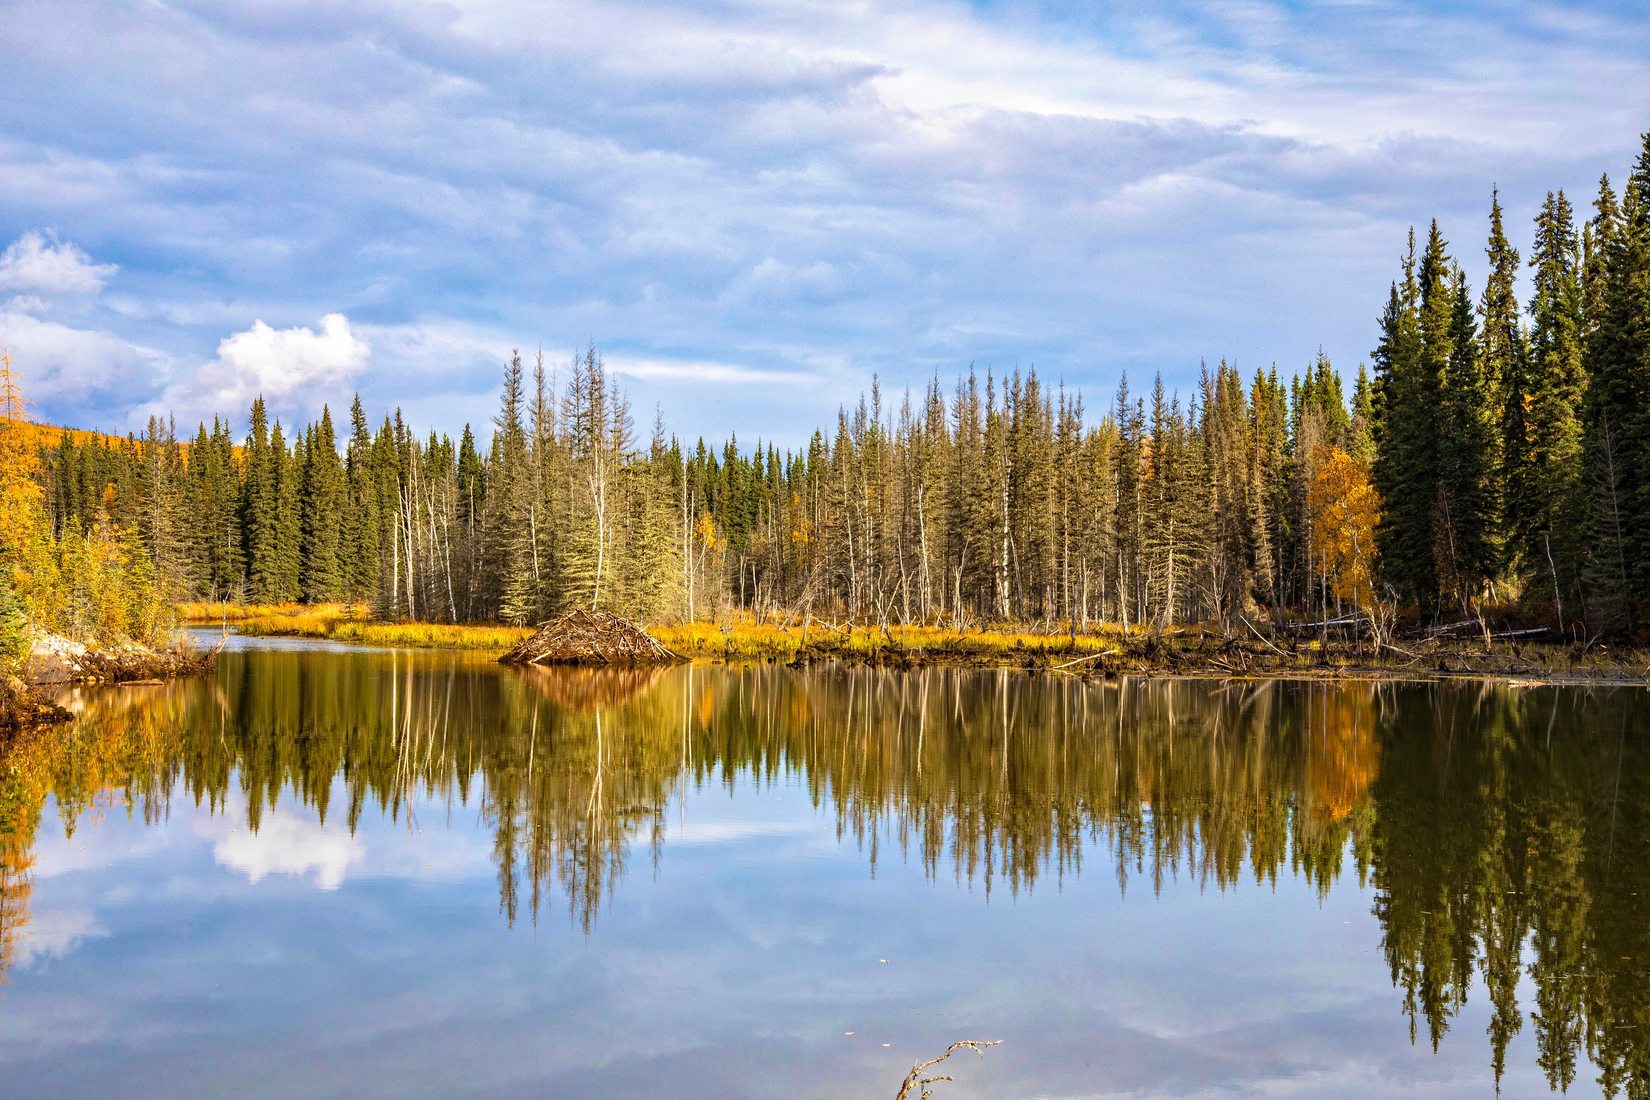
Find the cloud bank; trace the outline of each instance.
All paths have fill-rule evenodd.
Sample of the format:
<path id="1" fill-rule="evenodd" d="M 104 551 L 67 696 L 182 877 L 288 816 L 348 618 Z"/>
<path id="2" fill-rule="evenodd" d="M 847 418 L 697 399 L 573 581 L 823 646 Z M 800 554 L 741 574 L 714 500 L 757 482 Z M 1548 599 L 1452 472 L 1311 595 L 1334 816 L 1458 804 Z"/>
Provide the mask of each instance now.
<path id="1" fill-rule="evenodd" d="M 1490 188 L 1499 184 L 1520 244 L 1544 191 L 1563 185 L 1583 204 L 1602 170 L 1624 170 L 1649 119 L 1650 27 L 1632 5 L 1172 3 L 1147 7 L 992 2 L 789 4 L 479 0 L 461 5 L 373 0 L 346 6 L 19 1 L 0 27 L 7 115 L 0 123 L 0 241 L 9 242 L 0 282 L 20 303 L 0 319 L 8 342 L 46 347 L 45 322 L 101 336 L 63 361 L 70 334 L 23 362 L 53 419 L 108 422 L 173 401 L 240 417 L 254 388 L 281 385 L 295 413 L 312 411 L 305 392 L 329 378 L 447 430 L 485 418 L 508 349 L 544 347 L 553 362 L 592 339 L 629 372 L 633 400 L 685 433 L 800 436 L 879 373 L 887 390 L 968 367 L 1028 367 L 1103 392 L 1125 371 L 1188 384 L 1203 358 L 1299 368 L 1322 346 L 1348 370 L 1369 353 L 1377 310 L 1409 225 L 1437 215 L 1470 273 L 1479 273 Z"/>
<path id="2" fill-rule="evenodd" d="M 367 342 L 352 332 L 348 318 L 338 312 L 321 317 L 318 330 L 306 326 L 275 329 L 259 319 L 249 328 L 221 340 L 215 358 L 166 388 L 156 407 L 157 415 L 171 410 L 205 417 L 217 412 L 240 413 L 261 395 L 275 412 L 294 409 L 312 416 L 324 399 L 347 400 L 352 385 L 367 366 L 372 352 Z"/>
<path id="3" fill-rule="evenodd" d="M 114 264 L 94 264 L 77 245 L 58 241 L 55 234 L 47 231 L 31 230 L 9 245 L 0 256 L 0 290 L 11 290 L 47 296 L 96 294 L 116 269 Z"/>

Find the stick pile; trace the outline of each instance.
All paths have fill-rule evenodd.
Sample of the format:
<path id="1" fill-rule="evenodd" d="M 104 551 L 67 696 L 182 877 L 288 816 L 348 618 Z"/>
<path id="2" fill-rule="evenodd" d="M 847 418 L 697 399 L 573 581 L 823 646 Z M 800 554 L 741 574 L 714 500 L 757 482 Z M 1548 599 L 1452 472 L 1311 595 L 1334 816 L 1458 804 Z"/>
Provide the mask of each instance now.
<path id="1" fill-rule="evenodd" d="M 681 660 L 634 622 L 605 612 L 578 610 L 541 624 L 533 634 L 502 656 L 500 662 L 510 664 L 639 665 L 666 663 Z"/>

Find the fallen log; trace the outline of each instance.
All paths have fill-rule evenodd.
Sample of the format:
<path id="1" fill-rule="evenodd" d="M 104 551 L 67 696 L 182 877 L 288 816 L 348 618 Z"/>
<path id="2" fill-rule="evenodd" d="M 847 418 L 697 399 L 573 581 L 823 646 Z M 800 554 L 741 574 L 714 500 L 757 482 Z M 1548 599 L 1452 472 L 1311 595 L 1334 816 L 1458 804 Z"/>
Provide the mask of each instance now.
<path id="1" fill-rule="evenodd" d="M 605 612 L 578 610 L 540 624 L 533 634 L 498 659 L 505 664 L 626 665 L 632 666 L 675 662 L 683 659 L 665 647 L 634 622 Z"/>
<path id="2" fill-rule="evenodd" d="M 1293 623 L 1285 624 L 1286 628 L 1292 631 L 1301 632 L 1312 630 L 1317 630 L 1332 627 L 1355 626 L 1367 620 L 1361 616 L 1353 616 L 1336 619 L 1307 623 Z"/>

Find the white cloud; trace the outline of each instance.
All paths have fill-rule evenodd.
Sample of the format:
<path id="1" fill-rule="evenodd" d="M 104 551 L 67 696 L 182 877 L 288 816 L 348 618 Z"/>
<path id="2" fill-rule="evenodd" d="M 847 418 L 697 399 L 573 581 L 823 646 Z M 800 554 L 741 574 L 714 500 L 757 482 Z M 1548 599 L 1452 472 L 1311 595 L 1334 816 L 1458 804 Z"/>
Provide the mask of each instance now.
<path id="1" fill-rule="evenodd" d="M 148 396 L 165 369 L 165 354 L 132 342 L 112 332 L 93 327 L 81 327 L 41 316 L 48 304 L 33 295 L 18 295 L 0 303 L 0 340 L 10 351 L 31 404 L 51 410 L 67 405 L 82 407 L 103 401 L 130 405 Z"/>
<path id="2" fill-rule="evenodd" d="M 36 910 L 23 928 L 16 949 L 15 964 L 21 969 L 28 969 L 42 960 L 65 957 L 84 941 L 108 937 L 109 932 L 90 911 L 75 909 L 47 909 Z"/>
<path id="3" fill-rule="evenodd" d="M 276 329 L 261 321 L 219 342 L 217 358 L 197 369 L 192 375 L 167 387 L 154 412 L 177 412 L 181 418 L 209 417 L 215 413 L 237 414 L 261 394 L 275 410 L 302 405 L 303 411 L 314 412 L 327 397 L 342 397 L 372 356 L 369 344 L 352 331 L 349 320 L 342 313 L 329 313 L 320 319 L 319 331 L 306 326 Z"/>
<path id="4" fill-rule="evenodd" d="M 315 886 L 329 892 L 341 886 L 350 867 L 360 862 L 365 856 L 364 846 L 342 826 L 326 826 L 281 810 L 264 813 L 256 833 L 239 827 L 218 840 L 213 847 L 214 858 L 219 864 L 245 874 L 253 884 L 270 874 L 298 876 L 313 874 Z"/>
<path id="5" fill-rule="evenodd" d="M 717 384 L 785 383 L 808 383 L 816 380 L 816 376 L 805 371 L 759 368 L 711 361 L 654 359 L 608 354 L 604 360 L 609 370 L 618 375 L 651 382 L 695 382 Z"/>
<path id="6" fill-rule="evenodd" d="M 86 253 L 72 242 L 61 242 L 52 231 L 30 230 L 0 253 L 0 289 L 23 291 L 48 297 L 61 296 L 95 295 L 118 268 L 112 264 L 94 264 Z"/>
<path id="7" fill-rule="evenodd" d="M 817 302 L 829 301 L 839 290 L 841 281 L 834 266 L 824 261 L 801 264 L 791 264 L 770 256 L 753 267 L 731 290 L 734 297 L 754 300 L 784 301 L 794 299 Z"/>
<path id="8" fill-rule="evenodd" d="M 756 839 L 802 836 L 817 832 L 813 824 L 808 822 L 767 822 L 706 821 L 687 823 L 671 827 L 666 841 L 673 845 L 721 845 Z"/>

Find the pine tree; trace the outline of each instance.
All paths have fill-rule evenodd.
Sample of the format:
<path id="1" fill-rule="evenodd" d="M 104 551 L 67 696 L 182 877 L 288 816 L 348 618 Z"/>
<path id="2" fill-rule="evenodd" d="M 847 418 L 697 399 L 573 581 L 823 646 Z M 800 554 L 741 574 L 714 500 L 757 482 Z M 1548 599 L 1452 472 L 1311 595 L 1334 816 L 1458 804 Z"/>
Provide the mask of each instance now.
<path id="1" fill-rule="evenodd" d="M 305 460 L 301 475 L 301 577 L 304 598 L 311 603 L 342 600 L 348 591 L 349 574 L 345 563 L 343 523 L 349 498 L 348 487 L 338 452 L 330 409 L 324 405 L 320 422 L 306 433 Z"/>
<path id="2" fill-rule="evenodd" d="M 214 600 L 240 598 L 245 591 L 245 566 L 242 542 L 241 503 L 242 485 L 228 424 L 215 416 L 211 432 L 201 423 L 191 449 L 188 463 L 186 500 L 192 523 L 194 567 L 192 571 L 194 592 L 201 597 Z"/>
<path id="3" fill-rule="evenodd" d="M 1427 372 L 1428 363 L 1439 366 L 1436 353 L 1424 359 L 1421 325 L 1422 291 L 1416 275 L 1413 233 L 1401 283 L 1393 283 L 1381 322 L 1381 340 L 1373 354 L 1376 369 L 1374 427 L 1376 457 L 1371 474 L 1382 505 L 1376 534 L 1383 574 L 1404 599 L 1416 604 L 1424 615 L 1432 615 L 1438 590 L 1432 550 L 1432 510 L 1436 492 L 1438 376 Z M 1441 239 L 1434 226 L 1422 264 L 1421 281 L 1440 281 L 1445 261 Z M 1438 300 L 1438 286 L 1433 285 L 1429 306 Z M 1431 325 L 1436 332 L 1439 322 L 1435 315 Z"/>
<path id="4" fill-rule="evenodd" d="M 480 600 L 483 587 L 482 564 L 482 524 L 486 511 L 485 467 L 476 447 L 474 433 L 467 422 L 462 433 L 456 463 L 457 522 L 460 540 L 458 551 L 462 617 L 472 621 L 480 615 Z"/>
<path id="5" fill-rule="evenodd" d="M 1345 449 L 1350 457 L 1367 471 L 1374 459 L 1375 451 L 1372 422 L 1374 411 L 1373 385 L 1364 364 L 1360 364 L 1354 388 Z M 1487 460 L 1493 476 L 1498 476 L 1497 468 L 1492 454 Z"/>
<path id="6" fill-rule="evenodd" d="M 537 582 L 533 572 L 533 543 L 538 516 L 533 515 L 528 464 L 530 455 L 524 418 L 523 371 L 519 354 L 513 354 L 504 374 L 504 385 L 494 439 L 484 535 L 485 569 L 493 581 L 493 605 L 503 622 L 530 622 L 539 606 Z"/>
<path id="7" fill-rule="evenodd" d="M 376 602 L 381 574 L 382 545 L 380 535 L 379 495 L 374 477 L 372 436 L 360 398 L 356 393 L 351 405 L 351 431 L 344 462 L 344 476 L 346 484 L 345 520 L 341 532 L 341 571 L 346 598 L 371 603 Z"/>
<path id="8" fill-rule="evenodd" d="M 1584 409 L 1590 544 L 1586 569 L 1590 598 L 1589 618 L 1601 626 L 1624 626 L 1650 608 L 1650 407 L 1650 136 L 1649 132 L 1618 207 L 1607 180 L 1602 181 L 1592 224 L 1592 252 L 1583 271 L 1584 352 L 1588 385 Z"/>
<path id="9" fill-rule="evenodd" d="M 1479 346 L 1483 377 L 1499 416 L 1499 426 L 1485 459 L 1492 473 L 1488 494 L 1489 514 L 1493 527 L 1493 543 L 1500 550 L 1496 573 L 1505 572 L 1519 548 L 1508 532 L 1528 520 L 1524 518 L 1529 501 L 1511 499 L 1508 486 L 1522 482 L 1526 451 L 1527 430 L 1523 400 L 1528 352 L 1515 289 L 1522 258 L 1506 237 L 1498 189 L 1493 191 L 1486 255 L 1490 267 L 1479 306 L 1480 329 Z"/>
<path id="10" fill-rule="evenodd" d="M 191 591 L 189 542 L 186 526 L 183 460 L 172 422 L 151 415 L 141 447 L 141 465 L 138 478 L 143 504 L 139 532 L 156 573 L 157 584 L 164 598 L 175 601 L 184 598 Z"/>
<path id="11" fill-rule="evenodd" d="M 1519 525 L 1512 531 L 1527 580 L 1541 579 L 1544 595 L 1551 595 L 1560 624 L 1564 623 L 1564 603 L 1578 592 L 1583 527 L 1581 402 L 1584 386 L 1581 341 L 1582 322 L 1578 240 L 1569 202 L 1561 191 L 1549 194 L 1536 223 L 1536 238 L 1530 265 L 1534 270 L 1534 289 L 1529 308 L 1531 319 L 1529 366 L 1524 378 L 1525 440 L 1517 478 L 1509 482 L 1509 497 L 1521 502 L 1516 512 Z"/>
<path id="12" fill-rule="evenodd" d="M 246 556 L 250 574 L 250 597 L 254 603 L 278 603 L 282 598 L 282 576 L 278 559 L 280 539 L 277 517 L 278 476 L 277 461 L 271 442 L 265 404 L 261 395 L 251 406 L 249 433 L 245 444 L 247 469 L 242 511 L 245 534 Z"/>
<path id="13" fill-rule="evenodd" d="M 269 448 L 273 478 L 273 559 L 271 573 L 274 581 L 273 602 L 296 601 L 302 593 L 302 497 L 301 472 L 305 459 L 301 437 L 295 440 L 294 450 L 288 451 L 279 419 L 271 426 Z"/>
<path id="14" fill-rule="evenodd" d="M 1494 501 L 1496 440 L 1499 434 L 1500 406 L 1486 371 L 1479 345 L 1475 315 L 1465 276 L 1458 269 L 1454 274 L 1453 308 L 1450 324 L 1449 353 L 1440 393 L 1439 424 L 1439 480 L 1436 566 L 1446 591 L 1464 614 L 1470 613 L 1473 602 L 1486 592 L 1495 575 L 1501 551 L 1497 543 Z"/>

